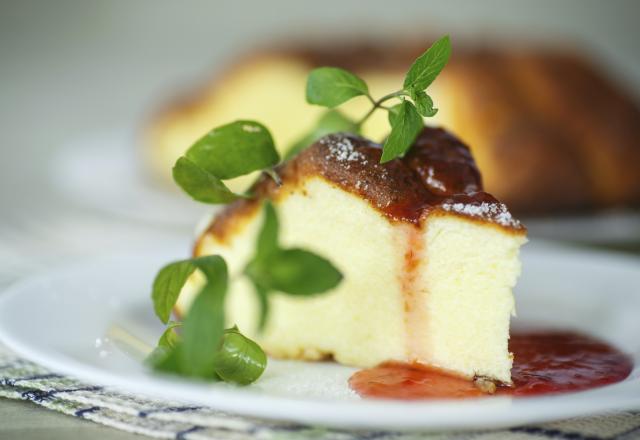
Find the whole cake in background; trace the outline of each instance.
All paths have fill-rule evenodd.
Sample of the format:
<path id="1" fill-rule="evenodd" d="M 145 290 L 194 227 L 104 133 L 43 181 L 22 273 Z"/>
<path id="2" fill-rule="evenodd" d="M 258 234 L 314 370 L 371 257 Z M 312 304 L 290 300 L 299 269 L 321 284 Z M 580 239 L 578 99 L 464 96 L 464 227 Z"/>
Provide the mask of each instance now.
<path id="1" fill-rule="evenodd" d="M 456 133 L 470 146 L 483 175 L 484 187 L 519 214 L 538 214 L 581 211 L 640 204 L 640 108 L 624 90 L 605 77 L 585 59 L 576 53 L 546 49 L 510 49 L 468 48 L 458 50 L 430 93 L 436 102 L 447 102 L 435 117 L 434 122 Z M 405 66 L 419 54 L 424 44 L 403 43 L 392 47 L 358 44 L 328 47 L 303 47 L 261 51 L 241 58 L 212 81 L 171 103 L 152 117 L 145 130 L 144 145 L 148 164 L 155 175 L 169 182 L 171 166 L 190 145 L 212 127 L 239 118 L 250 118 L 262 121 L 269 126 L 278 146 L 285 149 L 305 136 L 322 113 L 323 109 L 305 104 L 303 91 L 308 73 L 314 66 L 331 65 L 349 69 L 367 81 L 373 94 L 390 89 L 390 84 L 401 82 Z M 363 135 L 380 142 L 388 132 L 387 116 L 378 111 L 363 127 Z M 370 102 L 362 98 L 347 103 L 343 111 L 348 115 L 360 115 Z M 251 180 L 246 178 L 235 184 L 241 187 Z"/>

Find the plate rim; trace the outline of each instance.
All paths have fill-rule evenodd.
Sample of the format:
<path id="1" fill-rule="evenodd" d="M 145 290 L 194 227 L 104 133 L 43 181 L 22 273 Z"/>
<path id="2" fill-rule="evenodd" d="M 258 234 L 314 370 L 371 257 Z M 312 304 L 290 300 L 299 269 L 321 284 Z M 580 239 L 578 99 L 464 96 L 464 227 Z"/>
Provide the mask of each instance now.
<path id="1" fill-rule="evenodd" d="M 346 429 L 390 429 L 406 431 L 426 430 L 502 428 L 525 424 L 545 422 L 579 416 L 585 416 L 612 410 L 640 409 L 640 396 L 620 390 L 615 396 L 605 394 L 592 399 L 584 399 L 589 394 L 601 394 L 606 387 L 576 393 L 528 398 L 492 397 L 486 400 L 471 399 L 467 400 L 441 400 L 425 402 L 406 402 L 390 400 L 359 400 L 352 402 L 329 401 L 263 394 L 259 391 L 233 388 L 226 386 L 197 383 L 160 376 L 147 376 L 143 382 L 138 378 L 131 380 L 117 373 L 95 367 L 60 353 L 54 356 L 42 352 L 14 333 L 0 319 L 0 341 L 17 354 L 39 365 L 84 381 L 113 388 L 126 394 L 137 393 L 150 398 L 176 400 L 169 398 L 170 394 L 180 391 L 180 400 L 203 405 L 244 416 Z M 13 283 L 0 293 L 0 313 L 4 312 L 17 297 L 40 283 L 61 277 L 103 261 L 115 261 L 120 258 L 131 259 L 145 258 L 151 255 L 146 253 L 127 253 L 102 255 L 71 263 L 61 264 Z M 586 250 L 539 242 L 535 252 L 559 252 L 569 255 L 578 253 L 584 258 L 614 258 L 621 264 L 630 264 L 640 270 L 640 258 L 611 252 Z M 516 404 L 521 408 L 519 416 L 511 415 L 507 420 L 479 417 L 495 410 L 496 406 L 504 408 Z M 426 425 L 418 416 L 428 412 L 433 420 Z M 540 405 L 558 399 L 566 401 L 565 405 Z M 207 399 L 203 398 L 202 387 L 207 389 Z M 455 413 L 457 420 L 453 424 L 450 415 Z M 278 406 L 278 415 L 272 411 L 273 406 Z M 384 413 L 387 417 L 375 417 Z M 529 410 L 535 407 L 535 414 Z M 394 421 L 388 421 L 390 414 Z"/>

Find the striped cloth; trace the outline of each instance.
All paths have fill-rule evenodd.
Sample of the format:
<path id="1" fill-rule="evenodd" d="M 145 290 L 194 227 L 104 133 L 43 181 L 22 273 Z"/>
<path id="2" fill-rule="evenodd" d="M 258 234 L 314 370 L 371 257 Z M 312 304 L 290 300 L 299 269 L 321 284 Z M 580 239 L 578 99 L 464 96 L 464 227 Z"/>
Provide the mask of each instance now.
<path id="1" fill-rule="evenodd" d="M 89 384 L 55 373 L 14 355 L 5 348 L 0 347 L 0 397 L 28 400 L 50 409 L 126 431 L 158 438 L 193 439 L 227 439 L 232 440 L 257 439 L 275 439 L 279 440 L 312 438 L 322 440 L 326 439 L 345 440 L 366 439 L 389 440 L 448 439 L 517 439 L 521 440 L 545 438 L 579 440 L 622 439 L 640 439 L 640 412 L 625 412 L 538 425 L 528 425 L 505 430 L 456 433 L 427 433 L 423 434 L 377 431 L 356 431 L 332 430 L 291 423 L 269 421 L 236 416 L 200 406 L 187 405 L 183 403 L 151 400 L 117 392 L 95 384 Z"/>

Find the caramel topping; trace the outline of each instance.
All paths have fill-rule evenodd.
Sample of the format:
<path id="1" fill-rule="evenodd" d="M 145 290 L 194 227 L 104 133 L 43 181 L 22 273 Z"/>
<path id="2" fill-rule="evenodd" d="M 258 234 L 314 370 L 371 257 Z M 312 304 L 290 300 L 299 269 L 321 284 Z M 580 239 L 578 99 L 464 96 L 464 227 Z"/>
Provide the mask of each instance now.
<path id="1" fill-rule="evenodd" d="M 278 187 L 271 178 L 264 176 L 253 186 L 254 199 L 236 201 L 214 220 L 208 231 L 223 240 L 232 225 L 235 215 L 253 211 L 258 200 L 265 197 L 278 198 L 309 176 L 319 176 L 347 191 L 359 195 L 391 220 L 419 224 L 424 217 L 437 210 L 495 224 L 515 231 L 524 232 L 525 228 L 509 212 L 506 206 L 487 193 L 483 191 L 481 177 L 469 150 L 465 145 L 443 129 L 425 127 L 406 156 L 383 164 L 379 163 L 382 152 L 382 146 L 355 135 L 341 133 L 325 136 L 277 169 L 283 184 Z"/>
<path id="2" fill-rule="evenodd" d="M 425 127 L 406 156 L 384 164 L 379 163 L 382 152 L 381 146 L 357 136 L 346 134 L 335 134 L 324 137 L 281 168 L 280 172 L 285 180 L 292 174 L 299 175 L 318 174 L 347 191 L 360 195 L 392 220 L 418 224 L 421 218 L 436 209 L 491 222 L 513 229 L 523 229 L 520 223 L 512 217 L 505 205 L 483 190 L 481 177 L 469 150 L 464 144 L 443 129 Z"/>

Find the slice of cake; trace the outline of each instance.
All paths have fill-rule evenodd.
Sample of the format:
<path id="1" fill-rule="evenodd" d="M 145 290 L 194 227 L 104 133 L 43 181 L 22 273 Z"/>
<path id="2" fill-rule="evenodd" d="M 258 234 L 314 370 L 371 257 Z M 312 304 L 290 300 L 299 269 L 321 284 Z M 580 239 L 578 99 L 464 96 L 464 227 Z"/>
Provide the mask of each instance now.
<path id="1" fill-rule="evenodd" d="M 510 384 L 512 357 L 508 350 L 510 316 L 514 313 L 513 287 L 520 272 L 519 248 L 526 240 L 526 230 L 509 212 L 505 206 L 483 190 L 480 175 L 467 147 L 442 129 L 425 128 L 405 157 L 380 165 L 381 146 L 354 135 L 334 134 L 323 138 L 278 169 L 281 185 L 264 176 L 254 187 L 256 198 L 235 202 L 214 219 L 195 245 L 195 255 L 220 254 L 228 262 L 232 282 L 227 303 L 229 320 L 258 341 L 268 354 L 277 357 L 313 360 L 331 357 L 344 364 L 368 368 L 389 360 L 424 363 L 470 377 L 480 376 Z M 270 317 L 263 333 L 256 332 L 258 305 L 252 287 L 241 272 L 253 254 L 256 236 L 262 224 L 262 199 L 271 199 L 279 214 L 283 245 L 307 248 L 329 259 L 345 276 L 336 290 L 310 298 L 272 295 Z M 176 311 L 183 315 L 193 299 L 198 281 L 193 278 L 180 295 Z"/>

